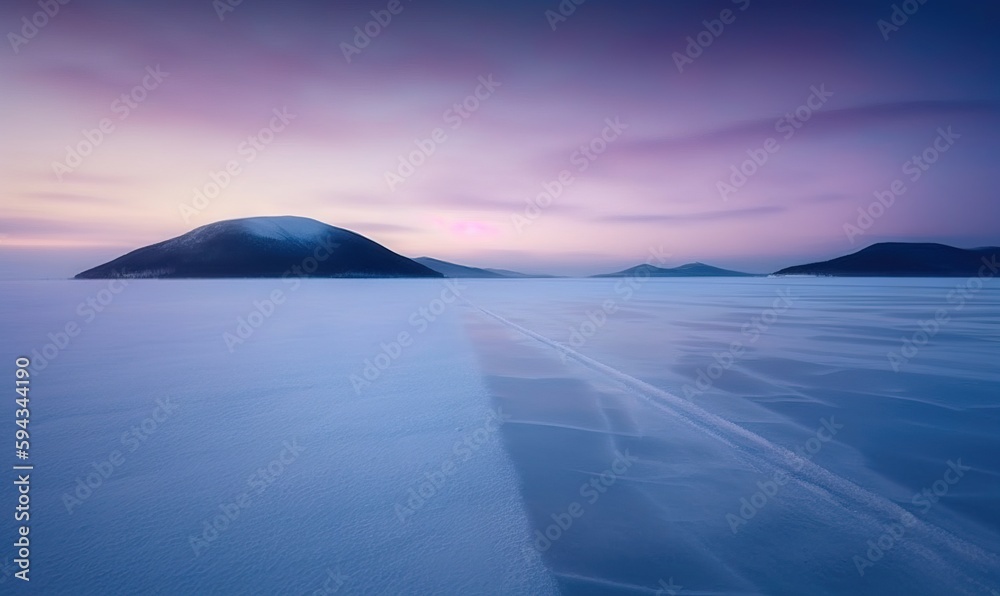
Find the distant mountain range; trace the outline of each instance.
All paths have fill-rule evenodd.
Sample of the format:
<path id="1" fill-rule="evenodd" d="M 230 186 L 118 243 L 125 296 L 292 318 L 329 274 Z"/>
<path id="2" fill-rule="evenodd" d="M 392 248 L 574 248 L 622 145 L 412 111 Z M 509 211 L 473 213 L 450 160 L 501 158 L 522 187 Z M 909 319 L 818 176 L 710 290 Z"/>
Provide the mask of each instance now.
<path id="1" fill-rule="evenodd" d="M 439 273 L 448 278 L 500 278 L 507 277 L 497 272 L 491 271 L 486 269 L 464 266 L 428 257 L 418 257 L 413 260 L 422 265 Z"/>
<path id="2" fill-rule="evenodd" d="M 479 268 L 460 265 L 428 257 L 416 257 L 415 261 L 449 278 L 491 278 L 495 279 L 508 278 L 550 278 L 556 276 L 544 275 L 534 275 L 501 269 Z"/>
<path id="3" fill-rule="evenodd" d="M 498 274 L 503 277 L 514 278 L 555 278 L 560 277 L 555 275 L 539 274 L 527 274 L 503 269 L 489 268 L 485 268 L 486 271 Z"/>
<path id="4" fill-rule="evenodd" d="M 138 249 L 111 261 L 78 274 L 76 279 L 128 278 L 261 278 L 293 275 L 311 277 L 358 277 L 477 278 L 488 279 L 553 277 L 460 265 L 428 257 L 410 259 L 358 234 L 308 218 L 283 216 L 227 220 L 200 227 L 184 235 Z M 977 275 L 984 266 L 994 272 L 1000 248 L 961 249 L 940 244 L 922 243 L 879 243 L 852 254 L 827 261 L 785 268 L 773 275 L 904 277 L 909 276 L 963 277 Z M 629 277 L 747 277 L 755 275 L 720 268 L 697 262 L 666 269 L 644 263 L 618 272 L 592 276 L 598 278 Z"/>
<path id="5" fill-rule="evenodd" d="M 961 249 L 941 244 L 927 243 L 878 243 L 856 253 L 827 261 L 785 268 L 774 274 L 779 276 L 794 275 L 875 277 L 970 277 L 978 274 L 982 267 L 995 264 L 1000 248 L 996 247 L 973 249 Z"/>
<path id="6" fill-rule="evenodd" d="M 284 216 L 280 217 L 260 217 L 222 221 L 201 227 L 181 236 L 138 249 L 111 261 L 78 274 L 76 279 L 95 279 L 120 277 L 139 278 L 263 278 L 290 275 L 310 277 L 408 277 L 441 278 L 442 274 L 388 249 L 358 234 L 307 218 Z"/>
<path id="7" fill-rule="evenodd" d="M 746 273 L 724 269 L 696 262 L 687 264 L 672 268 L 662 268 L 646 264 L 636 266 L 619 272 L 596 275 L 591 277 L 723 277 L 749 277 L 754 275 Z"/>

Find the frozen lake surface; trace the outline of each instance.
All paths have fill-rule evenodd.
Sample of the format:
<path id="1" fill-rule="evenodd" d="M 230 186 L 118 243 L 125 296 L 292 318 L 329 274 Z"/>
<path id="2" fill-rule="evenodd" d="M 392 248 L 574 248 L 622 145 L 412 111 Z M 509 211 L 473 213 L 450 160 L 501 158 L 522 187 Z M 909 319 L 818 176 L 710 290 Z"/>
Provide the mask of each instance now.
<path id="1" fill-rule="evenodd" d="M 15 357 L 32 353 L 32 592 L 51 594 L 332 594 L 999 594 L 1000 583 L 1000 285 L 990 280 L 752 278 L 748 279 L 133 281 L 4 282 L 0 347 L 11 372 Z M 13 583 L 8 546 L 0 591 Z M 5 513 L 0 532 L 12 538 L 14 521 Z"/>

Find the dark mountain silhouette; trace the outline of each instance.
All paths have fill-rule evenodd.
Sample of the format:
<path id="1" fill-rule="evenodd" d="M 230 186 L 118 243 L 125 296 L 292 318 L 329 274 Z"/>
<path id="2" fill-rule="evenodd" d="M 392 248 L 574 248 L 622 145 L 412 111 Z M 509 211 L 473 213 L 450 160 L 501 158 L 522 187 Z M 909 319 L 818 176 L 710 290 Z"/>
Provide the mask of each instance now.
<path id="1" fill-rule="evenodd" d="M 184 235 L 136 250 L 116 259 L 78 274 L 76 279 L 92 279 L 122 277 L 145 278 L 264 278 L 288 276 L 331 277 L 443 277 L 439 273 L 396 253 L 356 233 L 331 226 L 309 218 L 283 216 L 279 217 L 261 217 L 223 221 L 200 227 Z"/>
<path id="2" fill-rule="evenodd" d="M 642 277 L 646 276 L 653 277 L 743 277 L 754 276 L 751 274 L 723 269 L 697 262 L 670 268 L 662 268 L 646 264 L 639 265 L 619 272 L 596 275 L 592 277 Z"/>
<path id="3" fill-rule="evenodd" d="M 962 249 L 936 243 L 879 243 L 852 254 L 827 261 L 785 268 L 774 274 L 779 275 L 858 276 L 904 277 L 909 276 L 967 277 L 977 275 L 984 266 L 990 271 L 1000 253 L 1000 248 L 995 247 L 974 249 Z"/>

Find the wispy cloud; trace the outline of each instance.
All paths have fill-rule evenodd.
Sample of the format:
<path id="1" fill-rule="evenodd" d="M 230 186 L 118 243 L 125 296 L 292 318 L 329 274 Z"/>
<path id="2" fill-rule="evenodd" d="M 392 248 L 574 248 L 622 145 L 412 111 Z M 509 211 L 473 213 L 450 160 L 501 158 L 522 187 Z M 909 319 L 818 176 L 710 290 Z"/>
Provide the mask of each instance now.
<path id="1" fill-rule="evenodd" d="M 868 130 L 877 125 L 911 124 L 915 121 L 929 120 L 937 125 L 944 116 L 975 116 L 1000 117 L 1000 102 L 981 100 L 922 100 L 874 104 L 840 108 L 833 108 L 814 112 L 808 122 L 801 130 L 801 136 L 834 135 L 848 135 Z M 616 156 L 643 155 L 718 151 L 723 145 L 753 145 L 770 136 L 776 136 L 775 124 L 784 117 L 780 112 L 765 117 L 733 123 L 727 126 L 699 132 L 624 140 L 616 150 Z"/>
<path id="2" fill-rule="evenodd" d="M 593 218 L 598 221 L 610 223 L 649 224 L 656 223 L 678 224 L 735 220 L 740 220 L 745 218 L 772 215 L 787 211 L 788 207 L 776 206 L 764 206 L 751 208 L 692 213 L 679 213 L 667 214 L 659 213 L 637 214 L 606 214 Z"/>

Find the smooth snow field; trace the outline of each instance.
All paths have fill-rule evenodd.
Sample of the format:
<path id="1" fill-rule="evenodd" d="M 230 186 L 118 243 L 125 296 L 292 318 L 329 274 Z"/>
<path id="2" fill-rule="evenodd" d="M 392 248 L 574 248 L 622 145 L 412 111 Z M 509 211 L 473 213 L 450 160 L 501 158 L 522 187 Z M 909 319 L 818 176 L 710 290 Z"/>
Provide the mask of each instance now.
<path id="1" fill-rule="evenodd" d="M 979 279 L 612 279 L 408 280 L 46 281 L 1 283 L 0 344 L 11 389 L 3 427 L 14 435 L 14 360 L 31 355 L 31 582 L 15 580 L 14 447 L 9 444 L 0 517 L 0 593 L 79 594 L 867 594 L 1000 595 L 1000 284 Z"/>

